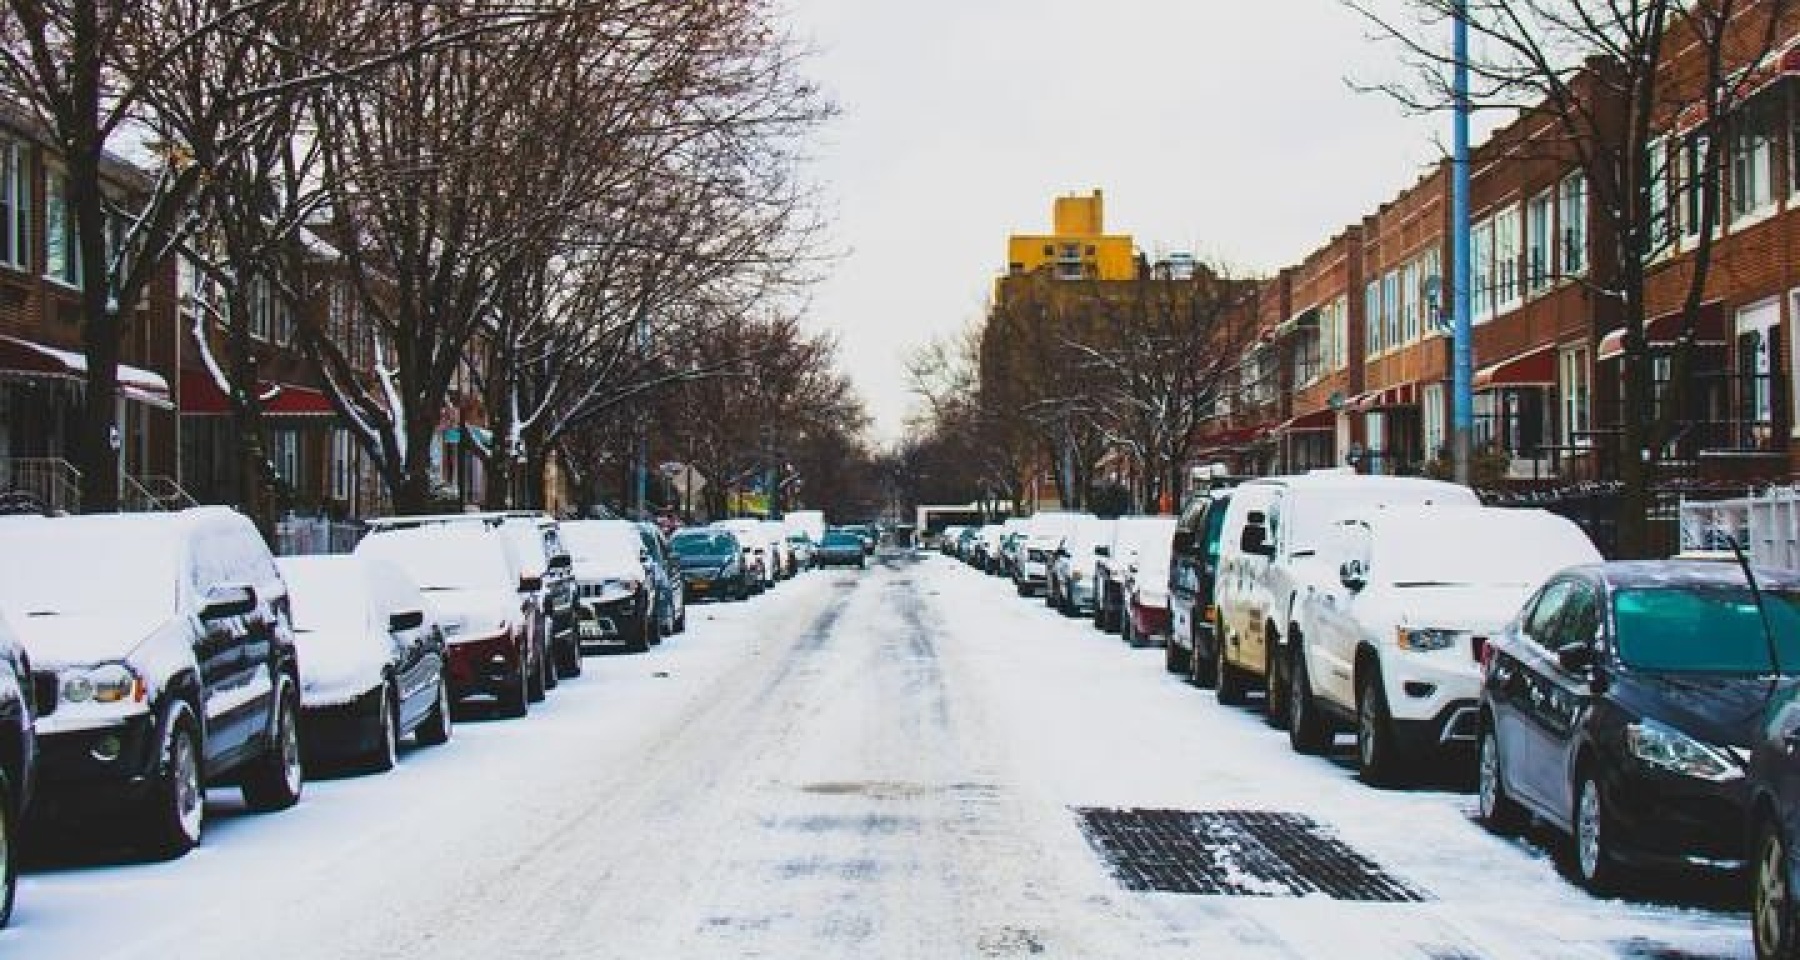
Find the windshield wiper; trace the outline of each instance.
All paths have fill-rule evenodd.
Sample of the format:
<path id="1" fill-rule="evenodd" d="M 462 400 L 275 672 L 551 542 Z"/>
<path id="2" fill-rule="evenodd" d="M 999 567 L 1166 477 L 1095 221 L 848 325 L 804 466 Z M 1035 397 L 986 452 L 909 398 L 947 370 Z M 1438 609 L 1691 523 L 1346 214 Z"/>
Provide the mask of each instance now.
<path id="1" fill-rule="evenodd" d="M 1467 582 L 1430 580 L 1415 580 L 1411 581 L 1395 581 L 1392 585 L 1396 587 L 1434 587 L 1467 586 Z"/>
<path id="2" fill-rule="evenodd" d="M 25 616 L 34 618 L 39 617 L 44 617 L 57 616 L 61 615 L 61 611 L 53 610 L 36 610 L 27 612 Z"/>

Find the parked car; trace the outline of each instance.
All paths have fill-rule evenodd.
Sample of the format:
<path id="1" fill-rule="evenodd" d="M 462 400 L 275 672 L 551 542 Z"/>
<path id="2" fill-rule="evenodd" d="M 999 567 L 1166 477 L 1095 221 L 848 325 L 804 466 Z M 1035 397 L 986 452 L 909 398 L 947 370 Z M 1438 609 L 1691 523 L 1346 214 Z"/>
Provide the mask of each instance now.
<path id="1" fill-rule="evenodd" d="M 1132 646 L 1166 645 L 1169 622 L 1168 600 L 1169 558 L 1167 552 L 1153 552 L 1140 557 L 1139 563 L 1128 573 L 1124 590 L 1125 596 L 1121 630 L 1123 641 Z"/>
<path id="2" fill-rule="evenodd" d="M 1290 683 L 1284 672 L 1292 660 L 1284 648 L 1296 601 L 1296 585 L 1316 576 L 1309 568 L 1322 562 L 1317 554 L 1330 523 L 1347 512 L 1404 504 L 1478 504 L 1474 491 L 1464 486 L 1420 478 L 1361 475 L 1332 468 L 1298 476 L 1265 478 L 1236 486 L 1221 531 L 1221 557 L 1215 597 L 1218 662 L 1214 669 L 1217 696 L 1222 704 L 1242 703 L 1253 684 L 1267 691 L 1266 708 L 1271 725 L 1285 724 Z"/>
<path id="3" fill-rule="evenodd" d="M 777 566 L 778 558 L 772 550 L 761 528 L 762 521 L 752 518 L 735 518 L 713 522 L 712 527 L 732 532 L 743 548 L 745 562 L 752 576 L 751 591 L 758 594 L 778 582 Z"/>
<path id="4" fill-rule="evenodd" d="M 940 553 L 949 556 L 954 556 L 963 531 L 969 528 L 962 525 L 949 525 L 939 535 L 937 543 Z"/>
<path id="5" fill-rule="evenodd" d="M 979 528 L 971 545 L 971 562 L 979 569 L 991 574 L 999 572 L 1000 568 L 999 554 L 1001 542 L 1005 532 L 1001 524 L 987 524 Z"/>
<path id="6" fill-rule="evenodd" d="M 853 566 L 859 569 L 865 569 L 867 565 L 867 555 L 863 552 L 861 538 L 849 531 L 833 529 L 828 531 L 815 554 L 817 566 L 821 568 L 835 566 Z"/>
<path id="7" fill-rule="evenodd" d="M 1021 596 L 1029 596 L 1046 588 L 1049 562 L 1062 541 L 1087 514 L 1057 511 L 1044 511 L 1027 518 L 1022 533 L 1012 548 L 1012 575 L 1017 593 Z"/>
<path id="8" fill-rule="evenodd" d="M 1173 516 L 1125 516 L 1118 520 L 1104 553 L 1096 553 L 1093 587 L 1094 595 L 1092 607 L 1095 626 L 1106 632 L 1121 631 L 1127 575 L 1143 555 L 1167 550 L 1176 521 Z"/>
<path id="9" fill-rule="evenodd" d="M 537 601 L 541 584 L 522 570 L 510 539 L 490 524 L 439 524 L 397 529 L 363 538 L 354 554 L 386 560 L 397 566 L 419 585 L 447 637 L 451 697 L 459 701 L 475 696 L 493 696 L 503 717 L 526 716 L 530 702 L 543 698 L 542 686 L 533 681 L 545 668 L 538 659 L 543 648 L 531 636 L 541 619 Z"/>
<path id="10" fill-rule="evenodd" d="M 577 590 L 577 634 L 584 649 L 621 646 L 629 652 L 642 653 L 661 639 L 656 592 L 649 566 L 649 555 L 636 524 L 623 520 L 576 521 L 565 525 L 564 538 L 572 552 Z"/>
<path id="11" fill-rule="evenodd" d="M 440 625 L 428 612 L 419 587 L 393 564 L 368 556 L 326 555 L 279 558 L 276 564 L 289 588 L 301 675 L 303 757 L 311 765 L 347 762 L 366 772 L 384 772 L 396 765 L 400 740 L 411 734 L 424 746 L 445 744 L 452 736 L 451 700 L 445 666 L 446 645 Z"/>
<path id="12" fill-rule="evenodd" d="M 656 524 L 647 521 L 636 524 L 646 552 L 646 565 L 655 593 L 655 605 L 658 612 L 658 626 L 663 637 L 686 631 L 685 587 L 678 559 L 669 548 L 668 538 Z"/>
<path id="13" fill-rule="evenodd" d="M 1170 540 L 1170 642 L 1165 649 L 1173 667 L 1185 656 L 1192 681 L 1201 688 L 1214 687 L 1219 656 L 1216 638 L 1216 587 L 1224 526 L 1233 487 L 1214 487 L 1190 499 L 1176 522 Z"/>
<path id="14" fill-rule="evenodd" d="M 38 757 L 35 810 L 50 816 L 123 826 L 129 837 L 159 855 L 177 857 L 201 841 L 206 785 L 237 784 L 252 810 L 279 810 L 295 805 L 302 793 L 299 679 L 287 589 L 262 538 L 248 519 L 224 507 L 200 507 L 172 513 L 96 515 L 56 518 L 13 517 L 0 520 L 0 553 L 30 561 L 13 564 L 0 582 L 0 600 L 33 663 Z"/>
<path id="15" fill-rule="evenodd" d="M 1749 765 L 1750 809 L 1749 852 L 1752 873 L 1751 924 L 1757 960 L 1788 960 L 1800 954 L 1800 904 L 1795 898 L 1800 882 L 1800 794 L 1800 681 L 1786 680 L 1774 689 L 1762 714 Z M 1785 671 L 1793 668 L 1788 662 L 1781 663 Z"/>
<path id="16" fill-rule="evenodd" d="M 1517 612 L 1526 597 L 1562 568 L 1601 562 L 1601 555 L 1581 529 L 1569 520 L 1542 510 L 1460 506 L 1403 506 L 1367 511 L 1337 522 L 1321 543 L 1322 564 L 1307 568 L 1318 578 L 1302 582 L 1286 645 L 1290 655 L 1289 742 L 1298 753 L 1323 753 L 1340 727 L 1357 732 L 1359 773 L 1371 783 L 1393 783 L 1448 749 L 1461 748 L 1472 762 L 1480 684 L 1479 659 L 1485 646 Z"/>
<path id="17" fill-rule="evenodd" d="M 796 572 L 812 569 L 814 565 L 813 558 L 815 544 L 808 532 L 790 528 L 787 538 L 787 544 L 789 549 L 793 554 Z"/>
<path id="18" fill-rule="evenodd" d="M 1479 814 L 1488 827 L 1503 832 L 1519 828 L 1527 812 L 1573 838 L 1572 865 L 1582 884 L 1605 891 L 1632 867 L 1699 866 L 1734 869 L 1745 865 L 1751 794 L 1745 770 L 1777 669 L 1793 672 L 1800 663 L 1800 574 L 1759 569 L 1761 605 L 1736 564 L 1680 560 L 1609 563 L 1572 568 L 1555 575 L 1529 599 L 1514 622 L 1488 646 L 1480 707 Z"/>
<path id="19" fill-rule="evenodd" d="M 35 778 L 36 754 L 34 691 L 29 658 L 4 616 L 0 614 L 0 927 L 7 926 L 16 897 L 18 855 Z"/>
<path id="20" fill-rule="evenodd" d="M 1119 522 L 1117 518 L 1083 517 L 1074 526 L 1055 552 L 1047 574 L 1046 604 L 1072 617 L 1091 611 L 1094 605 L 1096 564 L 1110 551 L 1114 530 Z"/>
<path id="21" fill-rule="evenodd" d="M 714 598 L 744 600 L 750 593 L 752 575 L 745 561 L 744 549 L 735 536 L 728 531 L 711 528 L 691 528 L 677 531 L 670 539 L 671 553 L 679 562 L 684 585 L 684 600 Z"/>
<path id="22" fill-rule="evenodd" d="M 761 536 L 775 560 L 775 572 L 777 580 L 789 579 L 796 575 L 800 569 L 796 555 L 788 538 L 788 531 L 785 525 L 779 521 L 763 521 L 759 528 Z"/>

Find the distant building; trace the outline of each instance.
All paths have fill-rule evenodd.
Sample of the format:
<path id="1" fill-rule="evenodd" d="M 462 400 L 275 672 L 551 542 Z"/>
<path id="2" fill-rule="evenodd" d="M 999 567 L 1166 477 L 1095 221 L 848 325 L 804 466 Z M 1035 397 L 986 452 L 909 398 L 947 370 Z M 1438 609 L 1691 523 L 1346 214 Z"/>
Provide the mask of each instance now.
<path id="1" fill-rule="evenodd" d="M 1137 271 L 1133 238 L 1128 235 L 1106 235 L 1104 231 L 1104 205 L 1102 191 L 1095 190 L 1087 196 L 1073 195 L 1056 198 L 1053 211 L 1053 233 L 1046 235 L 1013 235 L 1009 240 L 1008 275 L 1015 276 L 1033 273 L 1044 267 L 1051 268 L 1057 278 L 1068 280 L 1131 280 Z"/>

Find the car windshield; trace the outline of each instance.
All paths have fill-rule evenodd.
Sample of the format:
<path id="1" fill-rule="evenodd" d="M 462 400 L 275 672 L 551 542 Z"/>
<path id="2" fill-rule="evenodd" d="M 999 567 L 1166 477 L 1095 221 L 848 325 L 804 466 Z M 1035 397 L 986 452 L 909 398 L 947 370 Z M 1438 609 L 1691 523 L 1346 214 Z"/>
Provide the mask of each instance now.
<path id="1" fill-rule="evenodd" d="M 365 537 L 356 552 L 388 560 L 409 575 L 426 591 L 485 589 L 491 590 L 515 587 L 517 582 L 508 564 L 507 556 L 497 535 L 471 527 L 444 526 L 402 530 Z"/>
<path id="2" fill-rule="evenodd" d="M 1613 615 L 1618 655 L 1628 666 L 1649 671 L 1762 674 L 1772 671 L 1767 636 L 1774 635 L 1783 672 L 1800 672 L 1800 591 L 1763 591 L 1768 618 L 1768 633 L 1749 587 L 1682 586 L 1619 589 L 1613 597 Z"/>
<path id="3" fill-rule="evenodd" d="M 0 576 L 0 604 L 21 616 L 54 614 L 73 615 L 106 613 L 165 615 L 177 609 L 179 553 L 172 525 L 136 522 L 110 523 L 111 518 L 72 518 L 0 524 L 0 553 L 22 562 L 9 562 L 5 576 Z"/>
<path id="4" fill-rule="evenodd" d="M 861 547 L 861 538 L 854 534 L 838 532 L 831 532 L 826 534 L 822 545 L 826 547 Z"/>
<path id="5" fill-rule="evenodd" d="M 644 548 L 642 539 L 637 529 L 627 521 L 589 521 L 589 522 L 565 524 L 562 531 L 564 544 L 569 551 L 572 562 L 581 565 L 595 564 L 628 567 L 639 563 L 640 553 Z"/>
<path id="6" fill-rule="evenodd" d="M 1145 553 L 1167 548 L 1175 532 L 1177 519 L 1171 516 L 1121 521 L 1117 540 L 1118 546 L 1117 554 L 1123 556 L 1132 552 Z"/>
<path id="7" fill-rule="evenodd" d="M 1459 586 L 1466 585 L 1536 587 L 1559 569 L 1602 559 L 1579 529 L 1553 517 L 1451 507 L 1385 518 L 1380 535 L 1373 537 L 1369 569 L 1371 579 L 1401 587 Z"/>
<path id="8" fill-rule="evenodd" d="M 294 629 L 305 631 L 338 633 L 359 630 L 367 623 L 369 612 L 365 571 L 360 563 L 348 556 L 283 558 L 278 565 L 289 591 Z"/>
<path id="9" fill-rule="evenodd" d="M 723 533 L 695 532 L 678 534 L 671 541 L 671 547 L 676 554 L 684 559 L 703 557 L 727 557 L 736 553 L 737 548 L 731 536 Z"/>

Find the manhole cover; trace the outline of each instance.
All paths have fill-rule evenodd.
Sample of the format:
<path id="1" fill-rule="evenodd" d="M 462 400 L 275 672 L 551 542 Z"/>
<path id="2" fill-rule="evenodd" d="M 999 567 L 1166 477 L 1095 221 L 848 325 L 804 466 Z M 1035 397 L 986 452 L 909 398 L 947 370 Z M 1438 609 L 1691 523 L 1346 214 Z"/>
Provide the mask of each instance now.
<path id="1" fill-rule="evenodd" d="M 1338 900 L 1408 902 L 1426 900 L 1426 895 L 1385 873 L 1377 864 L 1342 843 L 1307 816 L 1282 812 L 1077 808 L 1083 833 L 1127 890 L 1229 896 L 1300 896 L 1322 894 Z"/>

